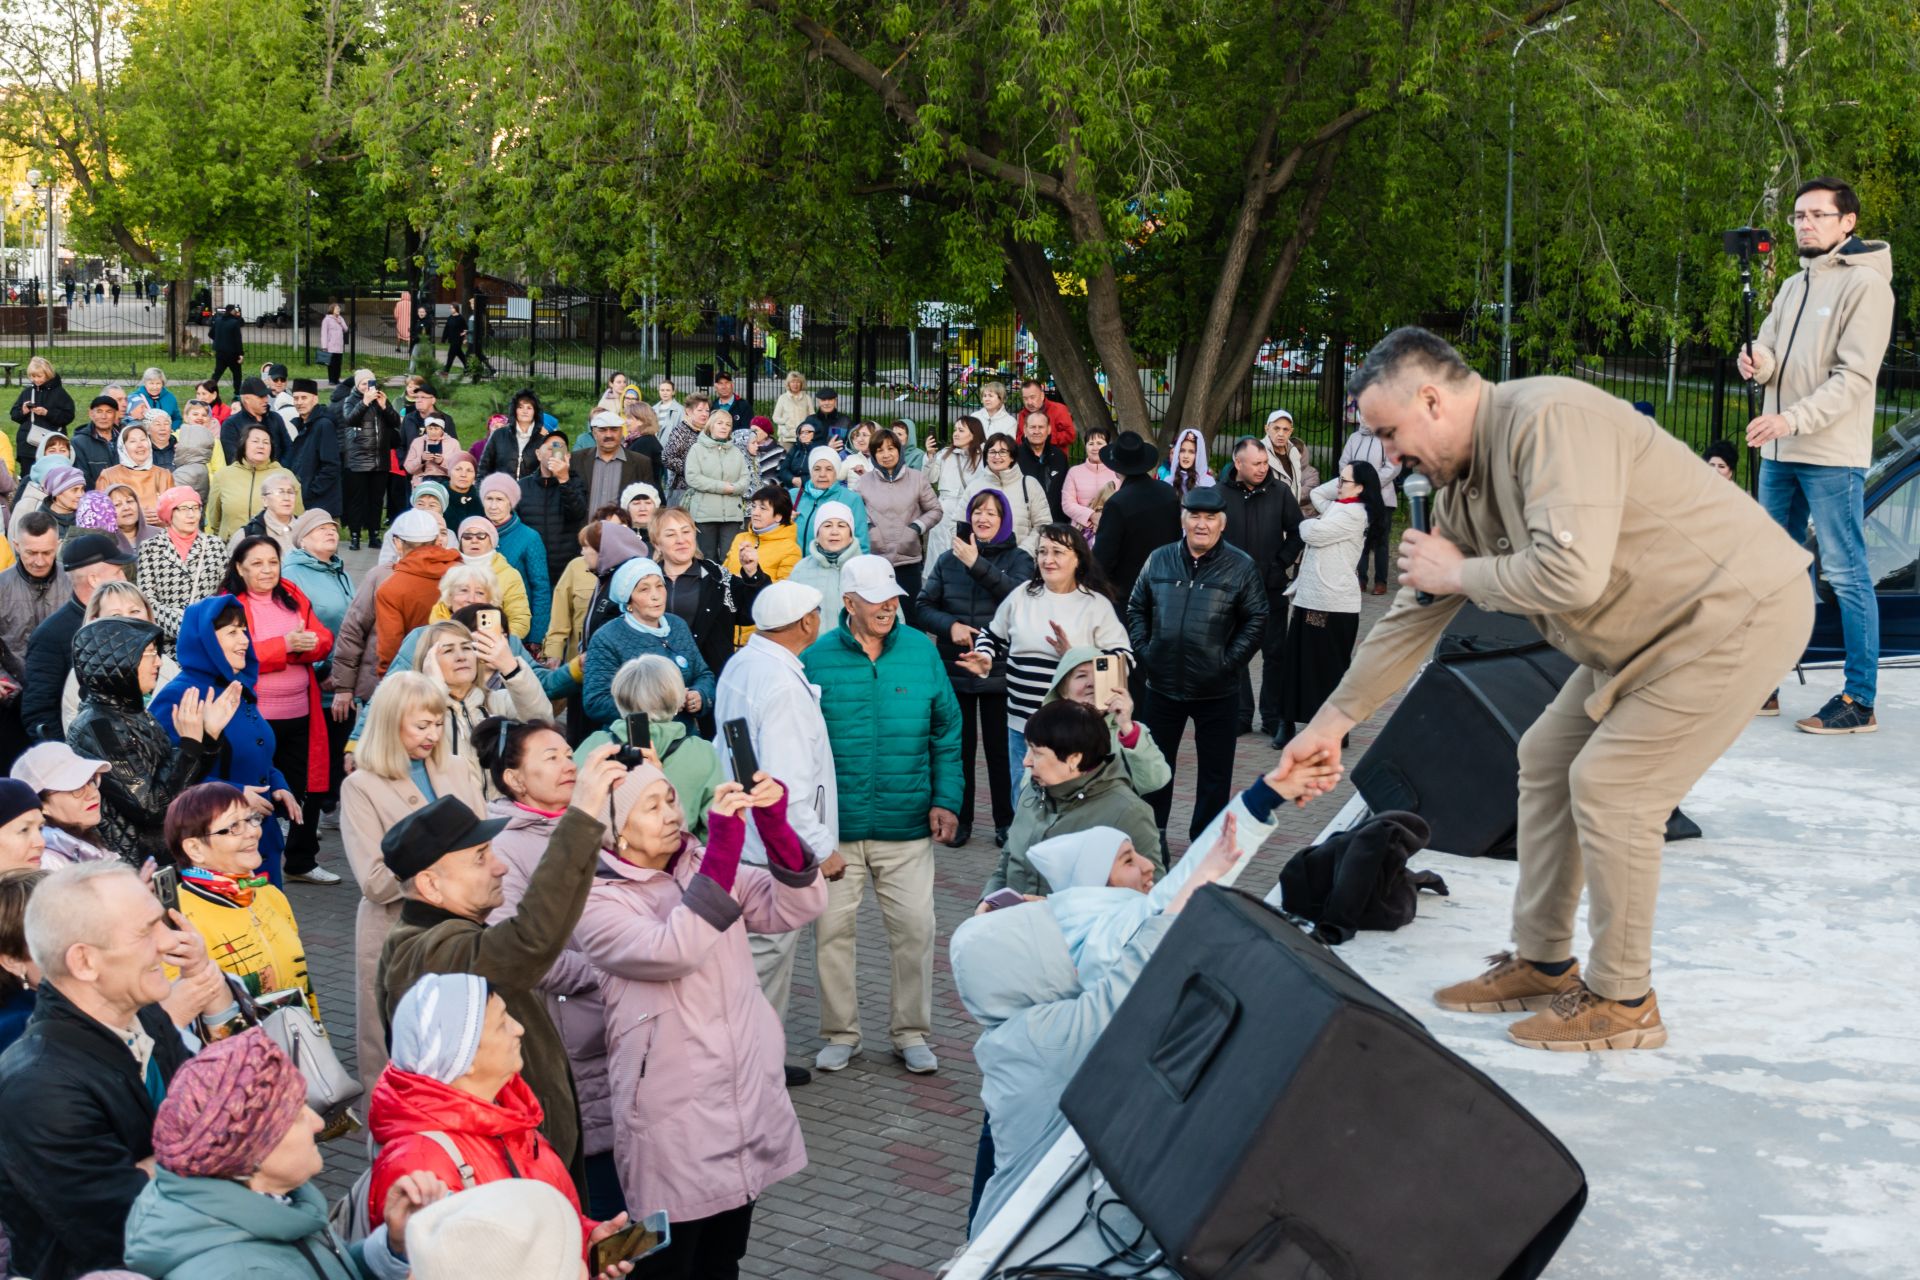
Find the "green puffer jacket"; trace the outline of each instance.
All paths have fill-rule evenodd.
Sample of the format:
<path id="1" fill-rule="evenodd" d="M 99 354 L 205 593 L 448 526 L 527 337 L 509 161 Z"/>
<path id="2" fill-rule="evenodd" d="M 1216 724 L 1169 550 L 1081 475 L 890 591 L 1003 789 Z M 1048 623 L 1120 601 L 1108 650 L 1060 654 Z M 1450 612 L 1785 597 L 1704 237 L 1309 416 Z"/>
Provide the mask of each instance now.
<path id="1" fill-rule="evenodd" d="M 926 839 L 930 834 L 928 810 L 935 806 L 958 813 L 964 793 L 960 754 L 961 726 L 959 706 L 933 640 L 899 620 L 887 636 L 878 662 L 869 659 L 842 616 L 839 625 L 800 655 L 809 679 L 822 690 L 821 703 L 839 781 L 840 841 Z"/>
<path id="2" fill-rule="evenodd" d="M 228 1179 L 180 1177 L 162 1168 L 134 1202 L 126 1227 L 126 1263 L 139 1274 L 169 1280 L 251 1280 L 272 1276 L 295 1276 L 311 1280 L 359 1280 L 370 1275 L 357 1248 L 349 1250 L 330 1232 L 326 1197 L 311 1183 L 298 1187 L 287 1204 Z"/>
<path id="3" fill-rule="evenodd" d="M 687 512 L 699 523 L 738 522 L 744 517 L 746 497 L 749 491 L 745 455 L 728 440 L 720 440 L 702 433 L 687 453 L 685 476 L 689 492 L 686 501 Z"/>
<path id="4" fill-rule="evenodd" d="M 1038 786 L 1030 774 L 1026 776 L 1017 803 L 1015 817 L 997 867 L 982 891 L 983 898 L 1005 887 L 1026 894 L 1046 894 L 1048 886 L 1029 861 L 1026 852 L 1036 844 L 1054 836 L 1109 826 L 1127 833 L 1137 851 L 1151 860 L 1159 872 L 1165 872 L 1165 858 L 1152 810 L 1131 784 L 1119 757 L 1111 757 L 1091 772 L 1052 786 Z"/>

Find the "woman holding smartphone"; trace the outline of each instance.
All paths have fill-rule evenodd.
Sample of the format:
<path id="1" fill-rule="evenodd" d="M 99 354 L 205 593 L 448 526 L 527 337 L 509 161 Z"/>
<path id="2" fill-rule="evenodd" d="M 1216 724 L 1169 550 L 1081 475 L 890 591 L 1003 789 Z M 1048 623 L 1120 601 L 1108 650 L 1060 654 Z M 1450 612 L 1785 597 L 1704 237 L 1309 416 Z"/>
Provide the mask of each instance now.
<path id="1" fill-rule="evenodd" d="M 1013 820 L 1012 782 L 1014 763 L 1008 756 L 1006 658 L 996 654 L 984 675 L 960 663 L 1016 586 L 1032 580 L 1036 571 L 1032 557 L 1015 542 L 1009 504 L 1000 490 L 988 488 L 974 493 L 967 503 L 966 521 L 954 530 L 949 549 L 935 561 L 917 603 L 919 624 L 935 638 L 961 709 L 964 792 L 959 825 L 948 847 L 962 847 L 970 840 L 976 792 L 973 764 L 977 741 L 985 744 L 993 825 L 1000 844 Z"/>

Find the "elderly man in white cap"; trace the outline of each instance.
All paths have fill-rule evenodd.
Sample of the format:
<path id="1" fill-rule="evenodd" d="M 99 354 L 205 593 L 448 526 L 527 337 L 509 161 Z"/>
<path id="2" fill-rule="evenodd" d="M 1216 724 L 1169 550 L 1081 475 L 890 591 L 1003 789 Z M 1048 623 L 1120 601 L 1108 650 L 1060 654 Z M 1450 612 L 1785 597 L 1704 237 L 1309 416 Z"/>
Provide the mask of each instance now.
<path id="1" fill-rule="evenodd" d="M 824 862 L 835 853 L 839 832 L 838 789 L 828 731 L 820 709 L 821 690 L 809 680 L 799 655 L 821 635 L 823 595 L 813 587 L 787 580 L 761 590 L 753 605 L 754 633 L 722 670 L 716 693 L 716 723 L 745 720 L 759 767 L 787 787 L 789 824 L 818 861 Z M 757 975 L 767 999 L 785 1022 L 800 931 L 768 935 L 748 934 Z M 748 864 L 766 865 L 767 853 L 757 830 L 750 823 L 742 856 Z M 812 1077 L 803 1067 L 786 1066 L 788 1085 L 806 1084 Z M 731 754 L 723 752 L 730 775 Z"/>
<path id="2" fill-rule="evenodd" d="M 625 448 L 625 422 L 621 414 L 603 409 L 594 413 L 589 422 L 591 443 L 574 451 L 570 463 L 572 473 L 586 479 L 589 514 L 621 503 L 626 489 L 635 484 L 652 482 L 654 478 L 652 461 Z"/>
<path id="3" fill-rule="evenodd" d="M 1313 514 L 1308 495 L 1321 483 L 1319 473 L 1309 460 L 1306 449 L 1295 437 L 1295 423 L 1291 411 L 1283 407 L 1271 412 L 1266 419 L 1264 444 L 1274 473 L 1291 490 L 1303 513 Z"/>
<path id="4" fill-rule="evenodd" d="M 953 838 L 964 793 L 960 707 L 933 639 L 900 619 L 901 591 L 890 563 L 877 555 L 850 558 L 840 572 L 842 624 L 809 647 L 801 658 L 808 675 L 820 688 L 835 770 L 845 785 L 839 796 L 839 844 L 820 870 L 829 882 L 829 906 L 816 924 L 816 962 L 824 1047 L 816 1057 L 815 1069 L 832 1071 L 846 1068 L 860 1043 L 856 972 L 856 917 L 868 882 L 872 883 L 886 928 L 892 960 L 890 1036 L 894 1051 L 915 1074 L 939 1069 L 929 1041 L 935 932 L 933 841 Z"/>

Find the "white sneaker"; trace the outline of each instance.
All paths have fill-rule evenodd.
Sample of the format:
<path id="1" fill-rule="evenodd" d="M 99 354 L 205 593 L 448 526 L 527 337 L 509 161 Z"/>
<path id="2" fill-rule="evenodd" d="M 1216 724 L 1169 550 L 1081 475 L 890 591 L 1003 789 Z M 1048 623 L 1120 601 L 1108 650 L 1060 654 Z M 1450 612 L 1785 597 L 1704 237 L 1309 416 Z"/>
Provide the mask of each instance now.
<path id="1" fill-rule="evenodd" d="M 336 831 L 340 829 L 340 818 L 338 809 L 334 808 L 323 811 L 320 816 L 318 823 L 318 830 L 331 830 Z"/>
<path id="2" fill-rule="evenodd" d="M 341 884 L 342 880 L 340 876 L 327 870 L 323 867 L 316 865 L 312 870 L 302 873 L 286 873 L 286 880 L 315 885 L 328 886 Z"/>
<path id="3" fill-rule="evenodd" d="M 928 1045 L 923 1043 L 899 1048 L 894 1051 L 904 1062 L 906 1068 L 911 1074 L 931 1074 L 937 1072 L 939 1064 L 934 1053 Z"/>
<path id="4" fill-rule="evenodd" d="M 814 1065 L 815 1069 L 824 1072 L 835 1072 L 845 1069 L 849 1064 L 858 1046 L 835 1043 L 830 1043 L 817 1053 Z"/>

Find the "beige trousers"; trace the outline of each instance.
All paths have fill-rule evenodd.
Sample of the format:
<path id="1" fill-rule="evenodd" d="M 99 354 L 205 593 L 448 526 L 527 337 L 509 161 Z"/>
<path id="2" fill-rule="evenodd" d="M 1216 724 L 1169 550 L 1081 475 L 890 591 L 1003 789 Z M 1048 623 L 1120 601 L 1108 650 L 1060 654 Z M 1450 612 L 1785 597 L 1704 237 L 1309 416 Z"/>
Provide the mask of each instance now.
<path id="1" fill-rule="evenodd" d="M 814 928 L 822 1036 L 831 1043 L 859 1045 L 861 1038 L 856 981 L 856 920 L 865 889 L 871 883 L 882 914 L 891 953 L 891 1001 L 890 1036 L 895 1049 L 927 1043 L 930 1034 L 935 927 L 933 896 L 935 865 L 930 838 L 904 842 L 872 840 L 841 843 L 836 850 L 848 863 L 841 880 L 828 883 L 829 902 Z"/>
<path id="2" fill-rule="evenodd" d="M 757 978 L 765 996 L 784 1025 L 789 1010 L 792 980 L 801 931 L 797 930 L 771 935 L 749 933 L 748 938 Z"/>
<path id="3" fill-rule="evenodd" d="M 1513 937 L 1520 957 L 1551 963 L 1571 958 L 1574 927 L 1583 886 L 1588 892 L 1592 950 L 1583 973 L 1588 987 L 1608 999 L 1635 999 L 1651 989 L 1651 942 L 1667 818 L 1696 782 L 1753 720 L 1756 711 L 1803 651 L 1812 626 L 1812 596 L 1797 582 L 1764 601 L 1716 649 L 1620 698 L 1596 724 L 1581 707 L 1605 678 L 1582 666 L 1520 741 L 1517 845 L 1519 877 L 1514 900 Z"/>

